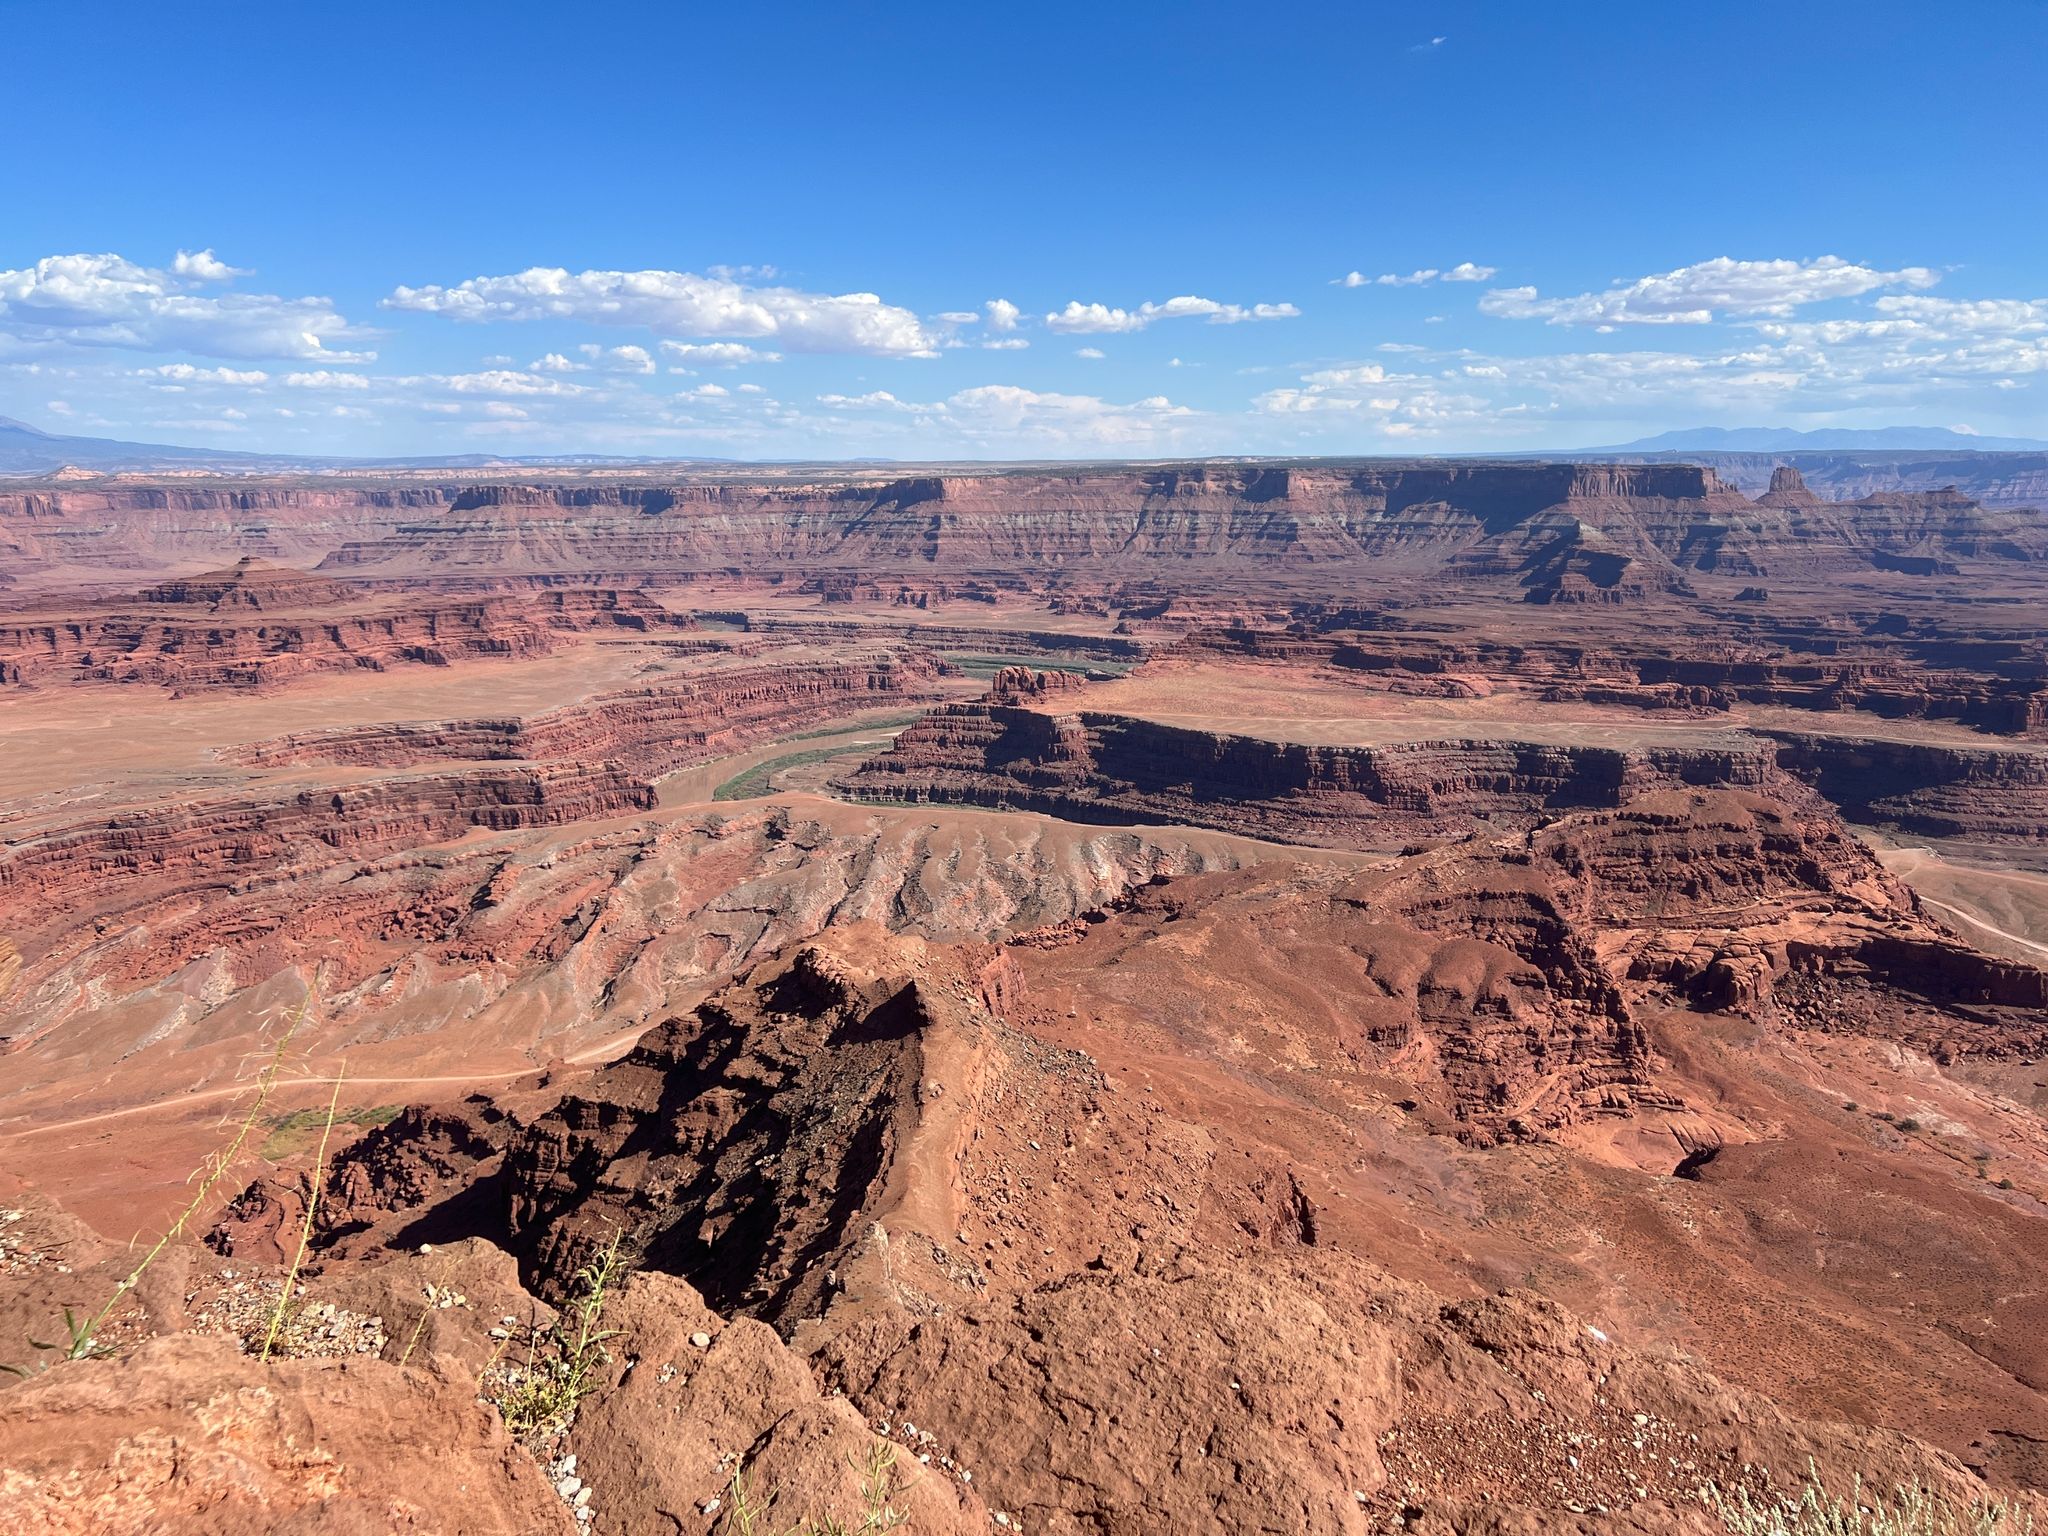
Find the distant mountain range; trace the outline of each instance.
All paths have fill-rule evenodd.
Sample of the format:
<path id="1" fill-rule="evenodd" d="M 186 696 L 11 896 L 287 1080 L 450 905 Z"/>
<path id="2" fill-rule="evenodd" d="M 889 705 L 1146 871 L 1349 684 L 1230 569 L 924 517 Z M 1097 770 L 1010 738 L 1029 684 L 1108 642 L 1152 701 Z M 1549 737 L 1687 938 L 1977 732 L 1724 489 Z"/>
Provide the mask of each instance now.
<path id="1" fill-rule="evenodd" d="M 684 462 L 653 456 L 578 454 L 527 456 L 480 454 L 393 458 L 290 455 L 148 443 L 52 433 L 0 415 L 0 475 L 42 476 L 70 467 L 96 473 L 144 472 L 305 473 L 341 469 L 437 469 L 630 466 Z M 1709 462 L 1726 455 L 1800 455 L 1817 453 L 1940 454 L 2048 453 L 2048 440 L 1979 436 L 1946 428 L 1902 427 L 1868 429 L 1693 428 L 1677 430 L 1621 444 L 1554 453 L 1557 459 L 1584 460 L 1605 455 L 1655 457 L 1696 455 Z M 856 458 L 837 463 L 884 466 L 892 460 Z M 735 460 L 699 456 L 686 462 L 731 465 Z"/>
<path id="2" fill-rule="evenodd" d="M 233 473 L 293 473 L 335 468 L 472 468 L 494 466 L 573 466 L 646 463 L 646 458 L 590 454 L 526 457 L 480 454 L 385 459 L 303 456 L 132 442 L 113 439 L 52 434 L 12 418 L 0 417 L 0 474 L 45 476 L 68 466 L 100 473 L 215 470 Z"/>
<path id="3" fill-rule="evenodd" d="M 1587 453 L 1774 453 L 1829 451 L 1899 451 L 1988 452 L 2048 450 L 2048 440 L 1981 436 L 1947 428 L 1901 426 L 1869 429 L 1825 429 L 1721 428 L 1707 427 L 1676 430 L 1622 444 L 1583 450 Z"/>

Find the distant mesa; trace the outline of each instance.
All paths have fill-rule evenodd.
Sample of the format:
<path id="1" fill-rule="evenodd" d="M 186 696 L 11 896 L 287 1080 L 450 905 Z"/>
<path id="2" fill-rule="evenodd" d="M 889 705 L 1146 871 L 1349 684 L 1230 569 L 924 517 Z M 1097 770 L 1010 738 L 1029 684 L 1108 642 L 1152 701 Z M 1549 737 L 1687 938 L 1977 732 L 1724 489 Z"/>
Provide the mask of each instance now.
<path id="1" fill-rule="evenodd" d="M 359 593 L 353 585 L 293 568 L 275 565 L 249 555 L 232 567 L 159 583 L 138 593 L 139 600 L 150 603 L 205 607 L 214 612 L 239 608 L 259 611 L 324 607 L 344 602 Z"/>
<path id="2" fill-rule="evenodd" d="M 1674 430 L 1620 444 L 1584 450 L 1589 453 L 1624 452 L 1657 453 L 1715 452 L 1720 453 L 1772 453 L 1829 451 L 1984 452 L 2048 450 L 2048 440 L 1987 436 L 1941 427 L 1896 426 L 1866 429 L 1832 428 L 1807 430 L 1757 427 L 1739 428 L 1699 427 Z"/>
<path id="3" fill-rule="evenodd" d="M 1799 468 L 1788 465 L 1781 465 L 1773 470 L 1768 492 L 1758 500 L 1760 505 L 1787 508 L 1816 506 L 1824 500 L 1809 489 Z"/>

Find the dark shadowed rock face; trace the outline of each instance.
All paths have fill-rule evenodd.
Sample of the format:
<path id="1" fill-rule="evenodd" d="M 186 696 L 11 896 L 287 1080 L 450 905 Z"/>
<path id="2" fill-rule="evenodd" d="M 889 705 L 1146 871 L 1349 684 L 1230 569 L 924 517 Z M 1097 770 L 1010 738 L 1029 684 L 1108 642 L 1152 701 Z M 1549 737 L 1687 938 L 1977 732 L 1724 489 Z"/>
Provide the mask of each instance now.
<path id="1" fill-rule="evenodd" d="M 901 1149 L 920 1119 L 934 1017 L 930 979 L 903 972 L 861 975 L 826 948 L 807 946 L 698 1008 L 657 1028 L 583 1094 L 573 1094 L 514 1140 L 507 1159 L 510 1234 L 536 1279 L 567 1276 L 610 1225 L 634 1231 L 650 1264 L 690 1280 L 718 1306 L 779 1319 L 818 1305 L 828 1291 L 830 1270 L 861 1236 Z M 959 1049 L 979 1050 L 971 1023 Z"/>

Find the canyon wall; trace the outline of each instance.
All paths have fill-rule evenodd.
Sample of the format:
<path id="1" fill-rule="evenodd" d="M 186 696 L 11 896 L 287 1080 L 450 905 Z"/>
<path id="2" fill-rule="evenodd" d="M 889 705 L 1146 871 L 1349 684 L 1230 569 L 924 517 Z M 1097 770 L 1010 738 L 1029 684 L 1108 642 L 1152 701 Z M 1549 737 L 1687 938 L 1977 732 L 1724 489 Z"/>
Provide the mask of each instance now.
<path id="1" fill-rule="evenodd" d="M 1722 745 L 1633 750 L 1552 745 L 1508 739 L 1447 739 L 1374 746 L 1316 746 L 1182 728 L 1127 716 L 1089 711 L 1057 715 L 1014 703 L 989 702 L 942 707 L 899 734 L 891 748 L 838 779 L 836 787 L 855 798 L 884 802 L 953 803 L 1038 811 L 1082 821 L 1183 822 L 1268 838 L 1373 847 L 1465 833 L 1486 825 L 1523 826 L 1566 810 L 1616 805 L 1651 788 L 1671 786 L 1754 787 L 1779 781 L 1768 746 L 1738 737 Z"/>
<path id="2" fill-rule="evenodd" d="M 944 669 L 928 652 L 910 651 L 835 662 L 794 661 L 713 669 L 687 679 L 604 695 L 537 716 L 380 724 L 296 734 L 253 744 L 233 755 L 237 761 L 265 768 L 312 762 L 393 767 L 443 760 L 624 760 L 642 775 L 656 775 L 752 742 L 868 709 L 909 704 L 938 697 Z"/>
<path id="3" fill-rule="evenodd" d="M 893 480 L 517 485 L 84 487 L 0 493 L 0 534 L 20 571 L 47 578 L 262 556 L 358 577 L 584 574 L 588 579 L 849 573 L 865 582 L 907 571 L 971 574 L 1002 587 L 1026 573 L 1039 584 L 1158 569 L 1221 565 L 1290 578 L 1364 568 L 1518 579 L 1537 601 L 1606 601 L 1682 587 L 1686 571 L 1731 575 L 1883 568 L 1937 572 L 1975 561 L 2026 562 L 2048 553 L 2040 520 L 1942 492 L 1867 497 L 1854 503 L 1752 502 L 1708 470 L 1679 464 L 1490 463 L 1221 465 L 915 476 Z"/>
<path id="4" fill-rule="evenodd" d="M 245 562 L 232 570 L 164 582 L 127 599 L 0 619 L 0 682 L 32 685 L 52 682 L 145 684 L 190 689 L 262 689 L 318 673 L 546 654 L 575 634 L 681 632 L 695 627 L 690 616 L 671 612 L 640 593 L 600 588 L 529 592 L 470 598 L 422 595 L 395 600 L 308 574 Z"/>
<path id="5" fill-rule="evenodd" d="M 1774 730 L 1764 733 L 1781 744 L 1777 760 L 1788 771 L 1840 807 L 1850 820 L 1922 835 L 1997 842 L 2048 843 L 2048 747 L 1975 748 Z"/>
<path id="6" fill-rule="evenodd" d="M 1194 629 L 1159 654 L 1169 659 L 1249 661 L 1295 667 L 1328 667 L 1389 691 L 1447 697 L 1474 697 L 1504 682 L 1536 687 L 1545 702 L 1581 702 L 1713 714 L 1743 703 L 1833 713 L 1856 711 L 1886 718 L 1950 720 L 2002 736 L 2048 735 L 2048 658 L 2039 633 L 1964 643 L 1942 635 L 1824 634 L 1672 636 L 1665 640 L 1455 637 L 1361 631 L 1320 633 L 1298 624 L 1285 630 L 1232 627 Z"/>
<path id="7" fill-rule="evenodd" d="M 104 896 L 130 881 L 232 882 L 238 875 L 331 862 L 340 856 L 444 842 L 470 831 L 545 826 L 654 808 L 654 788 L 614 763 L 512 767 L 378 780 L 371 783 L 305 790 L 290 796 L 189 802 L 180 808 L 128 813 L 40 832 L 0 848 L 0 905 L 9 910 Z"/>
<path id="8" fill-rule="evenodd" d="M 983 701 L 942 706 L 898 735 L 891 748 L 838 779 L 842 793 L 876 802 L 953 803 L 1031 810 L 1087 821 L 1185 822 L 1289 841 L 1376 847 L 1490 827 L 1521 827 L 1565 811 L 1613 806 L 1658 787 L 1766 789 L 1797 804 L 1804 785 L 1853 820 L 1936 836 L 2019 842 L 2048 841 L 2048 748 L 2025 745 L 1969 747 L 1779 730 L 1702 735 L 1684 746 L 1627 748 L 1461 737 L 1361 746 L 1314 745 L 1181 727 L 1114 713 L 1059 708 L 1064 699 L 1084 694 L 1055 676 L 1010 667 Z"/>

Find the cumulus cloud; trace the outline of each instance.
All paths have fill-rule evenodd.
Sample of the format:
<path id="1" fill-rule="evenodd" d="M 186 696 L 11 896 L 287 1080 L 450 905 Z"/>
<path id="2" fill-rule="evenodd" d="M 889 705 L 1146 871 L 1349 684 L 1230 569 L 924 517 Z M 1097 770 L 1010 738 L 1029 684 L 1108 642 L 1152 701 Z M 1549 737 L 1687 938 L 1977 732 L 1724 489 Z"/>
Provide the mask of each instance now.
<path id="1" fill-rule="evenodd" d="M 171 270 L 176 276 L 201 282 L 217 282 L 252 275 L 251 270 L 234 268 L 217 259 L 212 248 L 194 253 L 180 250 L 175 255 Z"/>
<path id="2" fill-rule="evenodd" d="M 911 410 L 916 409 L 888 391 L 878 390 L 855 396 L 837 393 L 828 393 L 818 397 L 819 403 L 835 410 L 886 409 L 893 410 Z"/>
<path id="3" fill-rule="evenodd" d="M 664 341 L 658 344 L 662 355 L 680 363 L 696 366 L 730 367 L 753 363 L 773 363 L 782 361 L 782 353 L 759 350 L 741 343 L 725 342 L 698 344 Z"/>
<path id="4" fill-rule="evenodd" d="M 290 373 L 283 379 L 286 386 L 299 389 L 363 391 L 371 387 L 371 380 L 364 375 L 343 373 L 329 370 L 316 370 Z"/>
<path id="5" fill-rule="evenodd" d="M 397 379 L 390 382 L 401 388 L 424 382 L 460 394 L 569 397 L 587 395 L 593 392 L 589 387 L 535 372 L 503 369 L 492 369 L 478 372 L 452 375 L 430 375 L 423 379 Z"/>
<path id="6" fill-rule="evenodd" d="M 633 374 L 650 374 L 656 372 L 656 365 L 652 356 L 645 348 L 635 345 L 625 345 L 605 348 L 587 344 L 580 349 L 593 366 L 603 371 Z"/>
<path id="7" fill-rule="evenodd" d="M 1021 315 L 1020 307 L 1006 299 L 994 298 L 986 301 L 984 308 L 990 329 L 1002 332 L 1014 331 L 1018 326 Z"/>
<path id="8" fill-rule="evenodd" d="M 1242 305 L 1228 304 L 1196 296 L 1179 296 L 1160 303 L 1146 302 L 1132 310 L 1070 300 L 1064 309 L 1045 315 L 1045 324 L 1055 331 L 1084 334 L 1137 332 L 1162 319 L 1202 318 L 1215 325 L 1298 317 L 1301 312 L 1293 303 Z"/>
<path id="9" fill-rule="evenodd" d="M 570 272 L 564 269 L 535 267 L 516 274 L 475 277 L 454 285 L 399 286 L 383 304 L 390 309 L 443 315 L 466 322 L 556 320 L 643 327 L 663 337 L 771 338 L 792 351 L 857 353 L 880 356 L 926 356 L 934 353 L 941 341 L 918 316 L 871 293 L 817 294 L 786 287 L 752 287 L 734 277 L 663 270 Z"/>
<path id="10" fill-rule="evenodd" d="M 944 402 L 942 418 L 972 439 L 986 442 L 1010 440 L 1060 449 L 1074 447 L 1122 448 L 1171 442 L 1178 423 L 1195 413 L 1163 396 L 1150 396 L 1127 405 L 1113 404 L 1094 396 L 1034 391 L 1016 386 L 988 385 L 957 392 Z"/>
<path id="11" fill-rule="evenodd" d="M 1954 300 L 1918 294 L 1880 296 L 1872 306 L 1883 315 L 1925 326 L 1929 332 L 1946 336 L 1975 334 L 2030 335 L 2048 331 L 2048 300 Z"/>
<path id="12" fill-rule="evenodd" d="M 1532 286 L 1492 290 L 1479 301 L 1482 312 L 1504 318 L 1540 319 L 1554 325 L 1708 324 L 1720 316 L 1787 318 L 1801 305 L 1857 296 L 1884 288 L 1924 289 L 1935 285 L 1937 274 L 1921 266 L 1885 272 L 1828 255 L 1812 261 L 1781 260 L 1745 261 L 1722 257 L 1646 277 L 1596 293 L 1545 299 Z"/>
<path id="13" fill-rule="evenodd" d="M 1091 346 L 1085 346 L 1075 350 L 1075 356 L 1087 360 L 1103 360 L 1107 354 L 1101 349 Z"/>
<path id="14" fill-rule="evenodd" d="M 1382 274 L 1370 277 L 1356 269 L 1333 281 L 1333 285 L 1354 288 L 1371 285 L 1396 287 L 1423 286 L 1438 282 L 1455 283 L 1488 281 L 1496 275 L 1496 268 L 1465 261 L 1448 269 L 1424 268 L 1405 274 Z"/>
<path id="15" fill-rule="evenodd" d="M 163 378 L 180 384 L 201 383 L 214 383 L 247 386 L 259 386 L 267 383 L 269 376 L 264 370 L 239 370 L 223 367 L 204 368 L 184 363 L 176 363 L 138 370 L 137 377 Z"/>
<path id="16" fill-rule="evenodd" d="M 1091 395 L 1036 391 L 1014 385 L 987 385 L 966 389 L 932 402 L 906 401 L 884 390 L 857 396 L 820 395 L 819 403 L 838 414 L 893 417 L 919 432 L 974 451 L 1012 454 L 1114 451 L 1172 447 L 1196 413 L 1159 395 L 1120 405 Z"/>
<path id="17" fill-rule="evenodd" d="M 984 341 L 980 344 L 984 350 L 1018 350 L 1027 349 L 1030 345 L 1029 340 L 1023 337 L 1010 336 L 992 338 Z"/>
<path id="18" fill-rule="evenodd" d="M 652 374 L 657 370 L 652 356 L 645 348 L 635 345 L 624 345 L 607 348 L 594 344 L 583 344 L 578 348 L 588 367 L 607 372 L 629 374 Z"/>
<path id="19" fill-rule="evenodd" d="M 78 254 L 47 257 L 26 268 L 0 271 L 0 335 L 28 343 L 186 352 L 226 359 L 317 359 L 333 362 L 369 361 L 376 355 L 336 346 L 368 334 L 346 321 L 326 298 L 237 293 L 208 294 L 197 290 L 240 274 L 207 252 L 179 254 L 171 268 L 149 268 L 114 254 Z"/>

